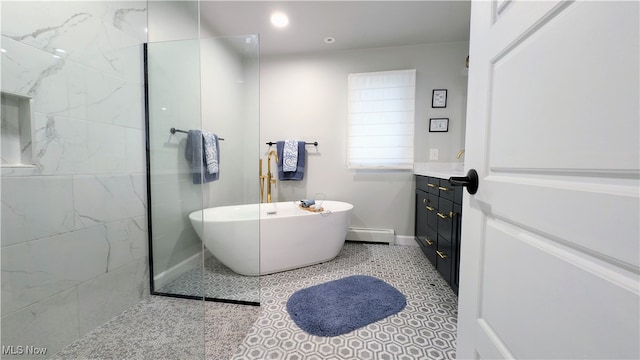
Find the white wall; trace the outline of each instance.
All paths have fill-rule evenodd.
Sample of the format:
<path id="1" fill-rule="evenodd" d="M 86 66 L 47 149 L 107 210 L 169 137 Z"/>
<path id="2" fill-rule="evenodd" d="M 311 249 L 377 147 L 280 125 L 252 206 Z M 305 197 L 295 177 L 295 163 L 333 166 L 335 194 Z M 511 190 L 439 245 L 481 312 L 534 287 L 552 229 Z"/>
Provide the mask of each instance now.
<path id="1" fill-rule="evenodd" d="M 2 168 L 2 345 L 46 347 L 48 356 L 148 296 L 147 234 L 142 71 L 142 43 L 146 38 L 146 3 L 130 1 L 58 2 L 2 2 L 2 79 L 1 90 L 33 97 L 34 111 L 34 168 Z M 54 48 L 64 49 L 67 53 L 57 53 Z"/>
<path id="2" fill-rule="evenodd" d="M 300 182 L 288 181 L 277 183 L 276 190 L 278 200 L 285 201 L 316 197 L 317 192 L 325 194 L 327 199 L 342 200 L 354 204 L 352 226 L 378 228 L 393 228 L 398 235 L 413 235 L 414 177 L 411 171 L 361 171 L 347 170 L 346 164 L 347 75 L 351 73 L 416 68 L 417 72 L 415 146 L 415 162 L 429 162 L 429 148 L 439 148 L 439 161 L 453 162 L 458 151 L 463 148 L 467 78 L 462 73 L 468 51 L 468 42 L 451 43 L 350 51 L 305 55 L 262 58 L 260 68 L 260 141 L 263 155 L 268 151 L 265 142 L 291 138 L 319 143 L 319 147 L 308 146 L 307 166 L 304 180 Z M 440 88 L 448 89 L 447 109 L 431 109 L 431 90 Z M 428 133 L 429 117 L 448 117 L 450 121 L 448 133 Z"/>
<path id="3" fill-rule="evenodd" d="M 198 20 L 199 14 L 199 8 L 198 1 L 194 0 L 148 0 L 148 40 L 150 43 L 155 42 L 195 39 L 199 38 L 199 24 Z"/>
<path id="4" fill-rule="evenodd" d="M 257 36 L 240 36 L 236 37 L 200 39 L 201 59 L 202 127 L 217 134 L 226 140 L 220 142 L 220 179 L 210 183 L 205 194 L 208 201 L 204 206 L 219 206 L 258 202 L 258 145 L 259 121 L 257 92 L 258 88 L 258 64 L 252 61 L 257 55 Z"/>

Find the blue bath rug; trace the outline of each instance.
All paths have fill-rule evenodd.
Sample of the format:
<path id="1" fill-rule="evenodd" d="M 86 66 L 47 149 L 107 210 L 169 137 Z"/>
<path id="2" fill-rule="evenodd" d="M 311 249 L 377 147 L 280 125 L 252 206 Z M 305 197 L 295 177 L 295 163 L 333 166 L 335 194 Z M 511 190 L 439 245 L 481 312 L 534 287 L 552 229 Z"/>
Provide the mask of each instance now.
<path id="1" fill-rule="evenodd" d="M 406 305 L 406 297 L 392 286 L 381 280 L 374 277 L 361 275 L 355 275 L 309 287 L 295 292 L 287 302 L 287 311 L 294 322 L 303 330 L 312 335 L 327 337 L 342 335 L 392 315 L 402 310 Z"/>

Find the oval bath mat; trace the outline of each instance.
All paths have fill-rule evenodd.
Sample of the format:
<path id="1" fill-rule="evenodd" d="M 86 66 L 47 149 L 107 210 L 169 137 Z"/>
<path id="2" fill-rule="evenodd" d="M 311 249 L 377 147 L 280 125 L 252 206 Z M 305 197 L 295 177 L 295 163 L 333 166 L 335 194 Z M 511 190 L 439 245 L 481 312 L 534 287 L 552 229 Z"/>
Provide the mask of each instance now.
<path id="1" fill-rule="evenodd" d="M 312 335 L 328 337 L 341 335 L 382 319 L 401 311 L 406 305 L 406 297 L 392 286 L 377 278 L 363 275 L 355 275 L 302 289 L 297 291 L 288 299 L 286 308 L 293 321 L 303 330 Z"/>

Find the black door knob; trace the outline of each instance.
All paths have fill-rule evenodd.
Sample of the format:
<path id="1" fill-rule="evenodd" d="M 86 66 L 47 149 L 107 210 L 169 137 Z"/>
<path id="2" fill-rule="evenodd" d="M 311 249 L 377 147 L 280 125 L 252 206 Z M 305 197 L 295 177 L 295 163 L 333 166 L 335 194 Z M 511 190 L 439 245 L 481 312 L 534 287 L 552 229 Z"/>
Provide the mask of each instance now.
<path id="1" fill-rule="evenodd" d="M 478 177 L 477 173 L 475 169 L 471 169 L 467 172 L 467 176 L 461 177 L 450 177 L 449 180 L 450 183 L 455 186 L 462 186 L 466 187 L 468 192 L 471 194 L 476 194 L 478 187 Z"/>

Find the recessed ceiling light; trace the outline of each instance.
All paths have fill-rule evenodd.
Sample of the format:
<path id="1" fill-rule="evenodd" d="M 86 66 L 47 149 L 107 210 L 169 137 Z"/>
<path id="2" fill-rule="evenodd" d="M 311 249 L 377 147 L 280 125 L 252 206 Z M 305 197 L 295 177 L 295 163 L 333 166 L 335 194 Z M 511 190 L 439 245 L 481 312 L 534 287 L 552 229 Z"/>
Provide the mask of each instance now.
<path id="1" fill-rule="evenodd" d="M 335 43 L 336 39 L 333 37 L 326 37 L 325 36 L 324 41 L 327 44 L 331 44 Z"/>
<path id="2" fill-rule="evenodd" d="M 272 25 L 278 28 L 282 28 L 287 26 L 289 22 L 288 16 L 284 13 L 280 12 L 276 12 L 271 15 L 270 21 L 271 20 Z"/>

